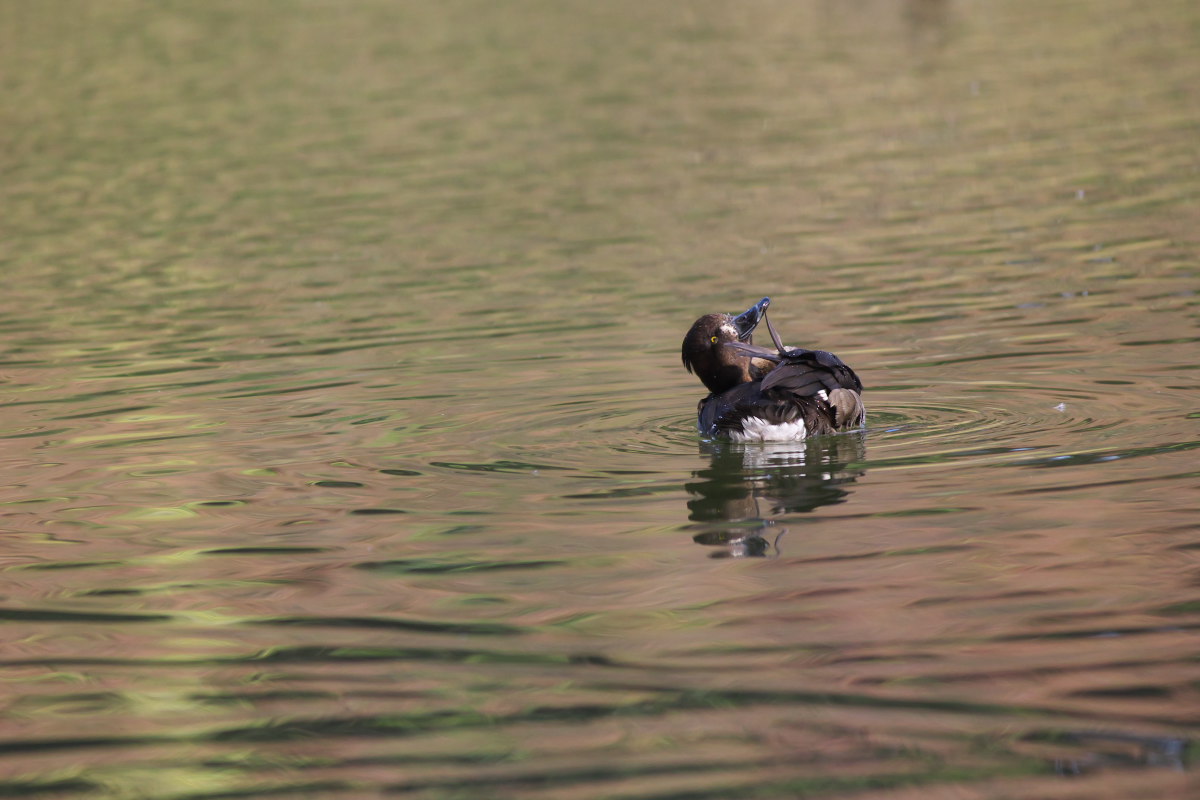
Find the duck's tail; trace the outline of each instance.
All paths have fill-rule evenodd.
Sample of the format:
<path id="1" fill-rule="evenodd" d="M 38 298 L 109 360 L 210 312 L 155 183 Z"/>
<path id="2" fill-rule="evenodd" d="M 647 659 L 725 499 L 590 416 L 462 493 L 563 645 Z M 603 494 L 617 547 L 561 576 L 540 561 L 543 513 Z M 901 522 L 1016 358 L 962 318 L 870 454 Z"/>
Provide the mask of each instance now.
<path id="1" fill-rule="evenodd" d="M 834 427 L 838 430 L 844 430 L 862 425 L 865 420 L 865 407 L 860 393 L 851 389 L 837 388 L 829 392 L 828 403 L 835 413 Z"/>

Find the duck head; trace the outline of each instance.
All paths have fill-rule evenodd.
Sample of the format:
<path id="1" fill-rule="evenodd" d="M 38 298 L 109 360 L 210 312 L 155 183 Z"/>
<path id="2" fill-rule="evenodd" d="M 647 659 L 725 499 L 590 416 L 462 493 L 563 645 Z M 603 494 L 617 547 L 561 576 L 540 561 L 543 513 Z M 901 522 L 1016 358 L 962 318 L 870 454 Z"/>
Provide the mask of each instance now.
<path id="1" fill-rule="evenodd" d="M 737 317 L 727 314 L 708 314 L 698 318 L 685 336 L 682 346 L 682 361 L 689 372 L 694 372 L 712 393 L 721 393 L 737 385 L 761 377 L 753 356 L 744 350 L 726 346 L 732 343 L 751 344 L 753 331 L 763 318 L 770 301 L 769 297 L 765 297 Z"/>

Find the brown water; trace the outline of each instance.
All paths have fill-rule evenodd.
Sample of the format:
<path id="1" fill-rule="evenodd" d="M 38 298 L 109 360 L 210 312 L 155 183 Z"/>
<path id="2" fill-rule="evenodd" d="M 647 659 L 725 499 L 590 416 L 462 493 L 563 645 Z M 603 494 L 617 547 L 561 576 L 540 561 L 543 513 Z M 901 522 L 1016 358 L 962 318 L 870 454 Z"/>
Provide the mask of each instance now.
<path id="1" fill-rule="evenodd" d="M 900 798 L 1182 798 L 1199 796 L 1194 740 L 1200 727 L 1200 466 L 1200 7 L 1189 0 L 662 3 L 121 2 L 0 4 L 0 188 L 2 517 L 0 794 L 72 798 L 363 797 L 693 800 L 854 796 Z M 786 341 L 838 352 L 868 385 L 868 431 L 786 447 L 716 447 L 692 431 L 701 385 L 679 365 L 679 338 L 699 313 L 740 310 L 766 293 Z"/>

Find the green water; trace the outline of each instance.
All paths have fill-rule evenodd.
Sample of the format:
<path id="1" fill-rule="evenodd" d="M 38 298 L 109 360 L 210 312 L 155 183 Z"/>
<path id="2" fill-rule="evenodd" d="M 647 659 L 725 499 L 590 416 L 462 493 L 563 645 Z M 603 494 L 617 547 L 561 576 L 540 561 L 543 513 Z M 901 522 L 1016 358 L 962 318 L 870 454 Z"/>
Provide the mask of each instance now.
<path id="1" fill-rule="evenodd" d="M 0 793 L 70 798 L 364 797 L 679 800 L 816 797 L 1193 798 L 1197 698 L 1200 272 L 1200 10 L 1193 2 L 679 2 L 66 2 L 0 3 L 0 470 L 0 632 Z M 693 428 L 702 386 L 679 364 L 679 339 L 700 313 L 742 310 L 764 294 L 787 343 L 836 351 L 866 384 L 867 430 L 792 446 L 730 447 L 700 441 Z"/>

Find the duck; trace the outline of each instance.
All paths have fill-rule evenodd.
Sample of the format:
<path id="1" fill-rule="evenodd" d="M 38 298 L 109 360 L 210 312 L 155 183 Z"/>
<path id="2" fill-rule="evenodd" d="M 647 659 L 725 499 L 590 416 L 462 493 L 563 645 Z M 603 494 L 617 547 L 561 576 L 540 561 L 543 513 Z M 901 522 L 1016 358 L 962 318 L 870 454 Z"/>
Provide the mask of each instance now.
<path id="1" fill-rule="evenodd" d="M 865 424 L 862 383 L 851 367 L 831 352 L 785 347 L 765 314 L 771 299 L 766 297 L 738 315 L 719 313 L 706 314 L 695 321 L 682 341 L 682 361 L 687 371 L 696 375 L 710 392 L 697 406 L 697 428 L 703 437 L 740 442 L 795 442 L 814 436 L 849 431 Z M 753 342 L 753 332 L 764 319 L 775 349 L 757 346 Z"/>

